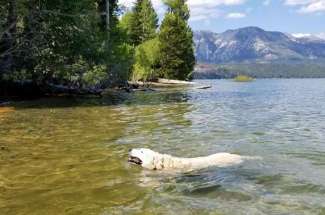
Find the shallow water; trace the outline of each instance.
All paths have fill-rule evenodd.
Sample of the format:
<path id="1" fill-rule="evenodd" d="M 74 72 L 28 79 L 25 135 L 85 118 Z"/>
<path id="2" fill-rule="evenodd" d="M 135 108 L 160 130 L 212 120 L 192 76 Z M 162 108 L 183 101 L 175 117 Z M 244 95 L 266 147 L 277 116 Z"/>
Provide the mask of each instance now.
<path id="1" fill-rule="evenodd" d="M 214 86 L 207 90 L 184 89 L 164 90 L 160 92 L 127 94 L 117 98 L 105 97 L 101 99 L 86 99 L 60 98 L 14 103 L 15 111 L 0 112 L 0 214 L 13 215 L 28 214 L 171 214 L 325 214 L 325 79 L 293 80 L 278 80 L 259 80 L 249 83 L 240 83 L 224 80 L 201 81 Z M 148 147 L 157 151 L 178 156 L 198 156 L 223 151 L 245 155 L 263 157 L 261 161 L 248 161 L 239 166 L 219 169 L 212 168 L 192 173 L 175 175 L 143 170 L 126 162 L 128 150 L 135 147 Z"/>

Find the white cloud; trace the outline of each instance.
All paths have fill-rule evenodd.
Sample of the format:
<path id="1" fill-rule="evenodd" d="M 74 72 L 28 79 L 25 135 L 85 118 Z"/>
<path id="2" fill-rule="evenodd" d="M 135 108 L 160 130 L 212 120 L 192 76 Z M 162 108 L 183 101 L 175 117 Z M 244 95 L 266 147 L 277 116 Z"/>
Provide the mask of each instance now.
<path id="1" fill-rule="evenodd" d="M 187 2 L 190 7 L 191 8 L 200 7 L 204 7 L 209 8 L 218 6 L 223 5 L 238 5 L 242 4 L 246 2 L 246 0 L 188 0 L 188 2 Z"/>
<path id="2" fill-rule="evenodd" d="M 226 18 L 231 19 L 236 19 L 245 18 L 246 16 L 246 14 L 242 13 L 230 13 L 226 15 Z"/>
<path id="3" fill-rule="evenodd" d="M 316 36 L 320 38 L 325 40 L 325 32 L 323 33 L 316 34 Z"/>
<path id="4" fill-rule="evenodd" d="M 218 7 L 222 5 L 226 6 L 239 5 L 243 4 L 247 1 L 245 0 L 188 0 L 187 3 L 189 6 L 191 13 L 191 17 L 190 21 L 197 21 L 205 19 L 209 19 L 210 20 L 215 19 L 221 16 L 223 12 L 218 8 Z"/>
<path id="5" fill-rule="evenodd" d="M 284 3 L 289 6 L 297 6 L 299 7 L 298 12 L 301 13 L 310 13 L 325 12 L 325 0 L 285 0 Z"/>
<path id="6" fill-rule="evenodd" d="M 191 17 L 190 21 L 197 21 L 207 19 L 214 19 L 221 16 L 222 12 L 218 7 L 223 5 L 226 6 L 239 5 L 243 4 L 248 0 L 188 0 L 187 3 L 190 9 L 191 13 Z M 159 15 L 162 16 L 165 10 L 162 0 L 152 0 L 153 4 L 154 7 Z M 136 0 L 120 0 L 119 3 L 129 8 L 131 8 L 134 4 Z"/>
<path id="7" fill-rule="evenodd" d="M 165 10 L 163 2 L 160 0 L 151 0 L 153 5 L 153 6 L 158 14 L 159 16 L 160 14 L 160 16 L 164 14 Z M 128 8 L 129 9 L 133 7 L 136 1 L 137 0 L 119 0 L 119 4 L 124 6 Z"/>
<path id="8" fill-rule="evenodd" d="M 215 7 L 221 5 L 237 5 L 242 4 L 246 2 L 246 0 L 188 0 L 187 3 L 191 9 L 194 8 L 199 7 L 203 7 L 208 8 Z M 121 0 L 118 2 L 122 5 L 124 5 L 127 7 L 132 7 L 134 4 L 136 0 Z M 162 0 L 152 0 L 152 2 L 155 8 L 163 5 Z"/>
<path id="9" fill-rule="evenodd" d="M 263 3 L 264 6 L 269 6 L 271 4 L 271 0 L 264 0 Z"/>
<path id="10" fill-rule="evenodd" d="M 299 10 L 299 12 L 304 13 L 309 13 L 320 12 L 325 11 L 325 1 L 316 1 L 318 2 L 314 2 L 303 7 Z"/>
<path id="11" fill-rule="evenodd" d="M 298 38 L 314 38 L 325 39 L 325 32 L 323 33 L 317 33 L 313 34 L 309 33 L 295 33 L 291 34 L 293 37 Z"/>
<path id="12" fill-rule="evenodd" d="M 308 4 L 314 1 L 315 0 L 285 0 L 285 4 L 288 5 L 295 5 L 293 6 L 298 5 L 303 5 Z"/>
<path id="13" fill-rule="evenodd" d="M 191 14 L 190 21 L 210 20 L 216 18 L 220 17 L 222 15 L 222 11 L 221 11 L 217 8 L 210 8 L 198 7 L 194 9 L 191 9 Z"/>
<path id="14" fill-rule="evenodd" d="M 299 38 L 310 37 L 313 35 L 309 33 L 294 33 L 290 35 L 294 36 L 292 37 Z"/>
<path id="15" fill-rule="evenodd" d="M 127 7 L 132 7 L 136 1 L 137 0 L 119 0 L 119 4 L 124 5 Z M 158 0 L 152 0 L 152 2 L 155 7 L 160 6 L 162 5 L 162 1 Z"/>

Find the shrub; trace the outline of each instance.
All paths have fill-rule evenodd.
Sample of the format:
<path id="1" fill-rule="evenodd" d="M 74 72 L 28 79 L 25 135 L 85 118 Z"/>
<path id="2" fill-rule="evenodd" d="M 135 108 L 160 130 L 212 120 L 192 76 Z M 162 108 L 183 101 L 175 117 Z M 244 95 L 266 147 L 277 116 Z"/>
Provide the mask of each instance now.
<path id="1" fill-rule="evenodd" d="M 253 78 L 245 75 L 239 75 L 237 76 L 233 79 L 237 82 L 250 82 L 254 80 Z"/>
<path id="2" fill-rule="evenodd" d="M 151 81 L 157 79 L 159 75 L 158 73 L 159 63 L 159 41 L 156 37 L 155 39 L 149 40 L 138 46 L 135 51 L 135 62 L 133 67 L 132 80 L 137 81 Z"/>

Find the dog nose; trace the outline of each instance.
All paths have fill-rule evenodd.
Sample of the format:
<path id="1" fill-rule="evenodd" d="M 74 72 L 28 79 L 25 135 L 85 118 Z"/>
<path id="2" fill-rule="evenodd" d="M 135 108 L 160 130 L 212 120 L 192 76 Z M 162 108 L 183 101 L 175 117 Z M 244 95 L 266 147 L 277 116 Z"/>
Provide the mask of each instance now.
<path id="1" fill-rule="evenodd" d="M 131 149 L 130 148 L 128 152 L 131 152 L 133 150 Z"/>

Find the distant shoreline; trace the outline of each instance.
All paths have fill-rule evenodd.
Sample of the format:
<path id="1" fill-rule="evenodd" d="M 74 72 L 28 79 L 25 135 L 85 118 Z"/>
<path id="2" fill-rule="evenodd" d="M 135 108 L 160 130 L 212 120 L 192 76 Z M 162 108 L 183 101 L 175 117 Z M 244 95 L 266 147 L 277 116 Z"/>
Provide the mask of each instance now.
<path id="1" fill-rule="evenodd" d="M 193 73 L 193 79 L 232 79 L 239 75 L 244 75 L 252 77 L 256 79 L 265 78 L 281 78 L 285 79 L 298 78 L 325 78 L 325 64 L 299 63 L 301 64 L 269 63 L 250 63 L 218 64 L 214 64 L 198 63 Z"/>

